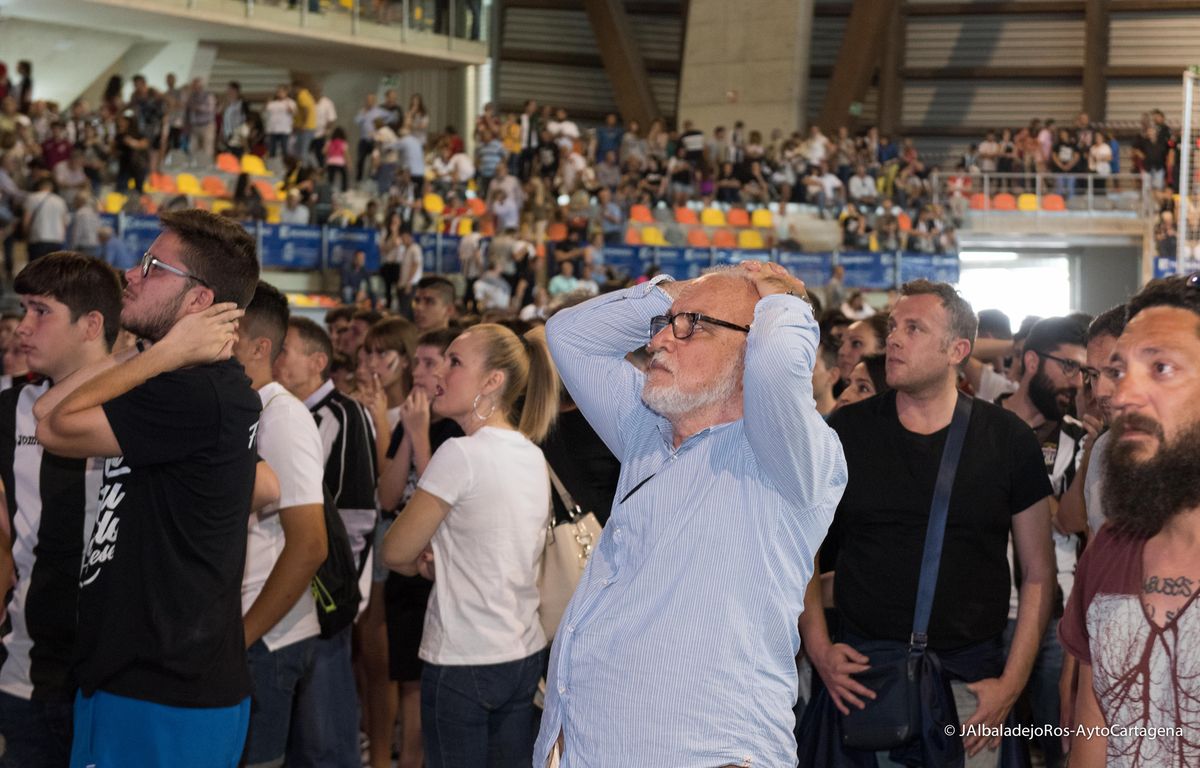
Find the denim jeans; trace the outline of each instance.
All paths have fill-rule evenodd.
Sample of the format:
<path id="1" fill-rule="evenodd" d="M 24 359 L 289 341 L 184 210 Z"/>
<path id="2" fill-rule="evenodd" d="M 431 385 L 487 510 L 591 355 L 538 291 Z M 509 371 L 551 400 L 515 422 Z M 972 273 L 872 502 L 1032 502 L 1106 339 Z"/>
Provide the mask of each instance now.
<path id="1" fill-rule="evenodd" d="M 73 702 L 71 698 L 49 701 L 26 700 L 0 691 L 0 732 L 4 745 L 0 754 L 0 768 L 25 768 L 29 766 L 44 766 L 48 768 L 65 768 L 69 765 L 73 719 Z"/>
<path id="2" fill-rule="evenodd" d="M 284 761 L 297 691 L 311 675 L 318 638 L 312 637 L 289 645 L 271 652 L 261 639 L 248 649 L 247 658 L 254 686 L 248 738 L 243 761 L 248 768 L 259 766 L 281 766 Z"/>
<path id="3" fill-rule="evenodd" d="M 351 625 L 332 638 L 315 640 L 311 675 L 296 688 L 292 727 L 289 733 L 286 764 L 290 768 L 362 768 L 358 739 L 358 702 L 351 660 Z"/>
<path id="4" fill-rule="evenodd" d="M 426 663 L 422 675 L 421 713 L 427 768 L 528 768 L 532 761 L 537 719 L 533 698 L 544 667 L 547 651 L 542 650 L 524 659 L 493 665 L 444 666 Z"/>
<path id="5" fill-rule="evenodd" d="M 1058 639 L 1057 631 L 1059 619 L 1052 617 L 1041 640 L 1037 656 L 1024 692 L 1029 704 L 1033 726 L 1058 726 L 1060 718 L 1060 699 L 1058 686 L 1063 664 L 1063 651 Z M 1062 762 L 1064 757 L 1060 738 L 1051 735 L 1038 738 L 1037 742 L 1046 758 L 1045 763 L 1048 768 L 1057 768 Z M 1004 634 L 1005 648 L 1010 648 L 1017 620 L 1010 619 Z"/>

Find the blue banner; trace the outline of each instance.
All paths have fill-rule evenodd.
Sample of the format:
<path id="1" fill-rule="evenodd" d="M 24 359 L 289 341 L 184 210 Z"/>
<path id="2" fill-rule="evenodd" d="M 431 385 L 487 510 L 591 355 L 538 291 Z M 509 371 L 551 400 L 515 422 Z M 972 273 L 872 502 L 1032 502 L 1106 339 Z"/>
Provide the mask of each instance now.
<path id="1" fill-rule="evenodd" d="M 779 254 L 779 263 L 788 269 L 790 273 L 803 281 L 808 289 L 820 288 L 826 285 L 832 277 L 833 253 L 805 253 L 786 251 Z"/>
<path id="2" fill-rule="evenodd" d="M 957 256 L 938 255 L 908 252 L 898 254 L 900 264 L 899 269 L 901 283 L 923 278 L 932 281 L 954 284 L 958 283 L 960 276 L 960 263 Z"/>
<path id="3" fill-rule="evenodd" d="M 157 216 L 122 216 L 118 217 L 121 224 L 119 229 L 121 238 L 130 252 L 140 259 L 142 254 L 149 250 L 152 244 L 160 233 L 161 227 Z"/>
<path id="4" fill-rule="evenodd" d="M 339 270 L 344 262 L 353 256 L 356 251 L 361 250 L 366 253 L 365 267 L 372 272 L 379 270 L 380 258 L 379 234 L 372 228 L 330 228 L 328 232 L 329 262 L 328 267 Z"/>
<path id="5" fill-rule="evenodd" d="M 264 268 L 312 270 L 320 269 L 322 258 L 322 227 L 282 224 L 261 224 L 259 244 L 261 264 Z"/>
<path id="6" fill-rule="evenodd" d="M 895 272 L 895 255 L 891 253 L 849 252 L 838 253 L 837 263 L 845 269 L 844 286 L 875 290 L 886 290 L 896 287 Z"/>
<path id="7" fill-rule="evenodd" d="M 1157 257 L 1153 260 L 1153 275 L 1155 279 L 1171 276 L 1178 274 L 1188 274 L 1196 271 L 1200 271 L 1200 260 L 1186 260 L 1184 263 L 1184 270 L 1177 270 L 1177 260 L 1173 258 Z"/>

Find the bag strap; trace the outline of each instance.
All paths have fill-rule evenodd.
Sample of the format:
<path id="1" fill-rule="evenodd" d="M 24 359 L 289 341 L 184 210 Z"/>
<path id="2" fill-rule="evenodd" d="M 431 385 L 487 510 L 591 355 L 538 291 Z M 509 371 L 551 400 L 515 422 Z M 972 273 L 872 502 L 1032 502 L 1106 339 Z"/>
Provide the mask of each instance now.
<path id="1" fill-rule="evenodd" d="M 572 521 L 582 516 L 582 511 L 565 487 L 560 479 L 548 462 L 546 464 L 550 479 L 555 491 L 562 502 L 569 516 Z M 553 517 L 553 500 L 551 500 L 552 519 Z M 558 521 L 552 520 L 551 526 Z"/>
<path id="2" fill-rule="evenodd" d="M 973 404 L 973 397 L 959 393 L 954 414 L 941 458 L 926 535 L 910 644 L 910 652 L 923 653 L 928 641 L 927 633 L 940 563 L 949 502 Z"/>

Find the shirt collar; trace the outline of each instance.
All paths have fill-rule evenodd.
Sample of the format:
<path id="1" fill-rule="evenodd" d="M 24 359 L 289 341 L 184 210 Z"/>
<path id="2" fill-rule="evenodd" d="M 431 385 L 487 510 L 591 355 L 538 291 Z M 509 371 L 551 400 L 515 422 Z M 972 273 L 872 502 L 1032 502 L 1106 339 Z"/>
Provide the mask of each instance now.
<path id="1" fill-rule="evenodd" d="M 672 426 L 665 417 L 657 416 L 658 420 L 657 426 L 666 448 L 671 453 L 680 453 L 697 443 L 710 433 L 718 432 L 730 427 L 742 419 L 734 421 L 712 425 L 701 430 L 690 436 L 681 443 L 677 450 L 674 446 L 674 434 Z"/>
<path id="2" fill-rule="evenodd" d="M 318 403 L 322 401 L 335 388 L 332 379 L 327 379 L 317 390 L 304 400 L 304 405 L 310 410 Z"/>

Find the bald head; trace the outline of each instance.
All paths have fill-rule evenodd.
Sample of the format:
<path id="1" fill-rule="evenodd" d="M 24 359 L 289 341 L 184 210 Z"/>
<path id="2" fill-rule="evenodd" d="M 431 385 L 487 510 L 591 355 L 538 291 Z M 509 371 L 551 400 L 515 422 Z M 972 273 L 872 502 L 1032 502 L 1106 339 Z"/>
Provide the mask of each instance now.
<path id="1" fill-rule="evenodd" d="M 678 296 L 672 307 L 672 312 L 685 311 L 699 312 L 742 325 L 750 325 L 753 319 L 754 308 L 759 298 L 755 285 L 744 272 L 735 268 L 729 268 L 709 273 L 691 282 Z"/>

